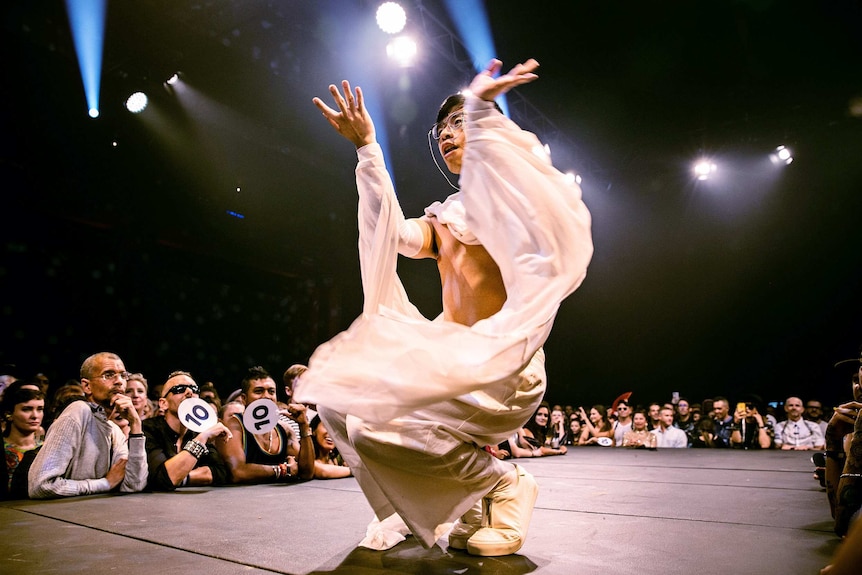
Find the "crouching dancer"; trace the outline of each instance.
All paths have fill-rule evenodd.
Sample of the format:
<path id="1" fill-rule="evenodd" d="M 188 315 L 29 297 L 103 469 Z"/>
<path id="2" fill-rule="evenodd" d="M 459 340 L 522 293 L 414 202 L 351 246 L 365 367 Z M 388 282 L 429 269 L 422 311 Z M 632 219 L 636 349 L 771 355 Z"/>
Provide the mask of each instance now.
<path id="1" fill-rule="evenodd" d="M 296 400 L 317 404 L 321 417 L 379 519 L 373 522 L 362 545 L 383 550 L 396 544 L 408 530 L 428 548 L 450 528 L 449 546 L 487 557 L 515 553 L 523 545 L 538 490 L 534 478 L 517 465 L 497 459 L 481 447 L 499 443 L 529 421 L 545 392 L 544 345 L 560 303 L 583 282 L 592 252 L 590 216 L 581 199 L 581 191 L 552 166 L 539 140 L 503 116 L 492 100 L 512 88 L 535 80 L 538 63 L 532 59 L 497 77 L 502 64 L 495 60 L 471 82 L 470 94 L 447 97 L 430 132 L 449 170 L 460 177 L 459 192 L 429 206 L 421 218 L 404 219 L 360 88 L 330 86 L 336 110 L 315 98 L 314 103 L 334 128 L 356 146 L 359 159 L 356 173 L 359 196 L 359 248 L 364 297 L 363 314 L 345 331 L 317 349 L 297 385 Z M 395 270 L 398 252 L 409 258 L 436 258 L 442 285 L 443 314 L 430 322 L 410 303 Z"/>

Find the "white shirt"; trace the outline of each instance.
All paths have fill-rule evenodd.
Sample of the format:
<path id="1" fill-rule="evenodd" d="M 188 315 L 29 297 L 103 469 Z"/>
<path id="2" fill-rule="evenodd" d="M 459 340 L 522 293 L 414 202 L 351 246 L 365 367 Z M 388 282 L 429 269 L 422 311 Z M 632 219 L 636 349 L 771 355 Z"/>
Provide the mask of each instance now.
<path id="1" fill-rule="evenodd" d="M 681 429 L 673 427 L 669 427 L 663 431 L 661 427 L 651 430 L 650 432 L 657 436 L 656 448 L 686 448 L 688 445 L 688 439 L 685 433 Z"/>

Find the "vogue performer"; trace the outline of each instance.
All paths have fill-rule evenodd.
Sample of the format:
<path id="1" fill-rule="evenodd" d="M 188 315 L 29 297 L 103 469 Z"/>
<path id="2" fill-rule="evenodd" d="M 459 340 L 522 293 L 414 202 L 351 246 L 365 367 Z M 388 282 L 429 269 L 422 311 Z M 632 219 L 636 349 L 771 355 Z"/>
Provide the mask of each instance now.
<path id="1" fill-rule="evenodd" d="M 517 465 L 497 459 L 482 448 L 506 440 L 532 416 L 545 392 L 544 345 L 561 301 L 582 283 L 592 252 L 589 213 L 581 199 L 581 190 L 553 167 L 540 141 L 501 114 L 493 99 L 516 86 L 535 81 L 538 63 L 531 59 L 500 76 L 501 61 L 495 60 L 471 82 L 468 94 L 446 98 L 431 133 L 449 170 L 459 176 L 460 191 L 428 207 L 421 218 L 404 219 L 360 88 L 329 86 L 335 109 L 316 98 L 312 100 L 333 127 L 356 146 L 360 265 L 365 299 L 362 315 L 344 332 L 317 348 L 296 388 L 297 401 L 314 403 L 377 516 L 361 545 L 382 550 L 399 543 L 409 531 L 429 548 L 449 530 L 448 545 L 476 555 L 491 556 L 513 554 L 523 545 L 538 490 L 534 477 Z M 410 303 L 395 270 L 398 253 L 409 258 L 436 258 L 442 285 L 443 313 L 431 322 Z"/>

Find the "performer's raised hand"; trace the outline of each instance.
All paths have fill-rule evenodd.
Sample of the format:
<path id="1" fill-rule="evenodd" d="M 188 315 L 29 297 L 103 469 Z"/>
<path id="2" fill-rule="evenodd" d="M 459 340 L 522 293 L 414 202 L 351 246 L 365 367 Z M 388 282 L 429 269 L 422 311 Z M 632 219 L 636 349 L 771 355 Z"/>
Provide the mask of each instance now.
<path id="1" fill-rule="evenodd" d="M 539 77 L 533 72 L 540 66 L 536 60 L 531 58 L 525 62 L 517 65 L 504 75 L 494 77 L 502 68 L 502 61 L 495 59 L 491 60 L 484 71 L 475 76 L 469 88 L 474 95 L 486 101 L 492 101 L 498 96 L 507 92 L 514 87 L 534 81 Z"/>
<path id="2" fill-rule="evenodd" d="M 333 97 L 338 110 L 329 107 L 318 97 L 313 98 L 313 102 L 336 131 L 354 144 L 357 148 L 376 142 L 376 135 L 374 125 L 371 117 L 364 105 L 363 93 L 360 87 L 356 87 L 354 94 L 347 80 L 342 80 L 343 96 L 335 85 L 330 85 L 329 89 Z"/>

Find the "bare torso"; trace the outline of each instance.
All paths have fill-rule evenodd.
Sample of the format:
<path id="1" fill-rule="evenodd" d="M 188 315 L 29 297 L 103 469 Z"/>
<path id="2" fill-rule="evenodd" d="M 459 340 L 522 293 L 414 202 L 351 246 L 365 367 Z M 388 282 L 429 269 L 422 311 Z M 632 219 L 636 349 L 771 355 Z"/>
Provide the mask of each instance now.
<path id="1" fill-rule="evenodd" d="M 483 246 L 464 244 L 454 237 L 447 226 L 432 216 L 425 220 L 430 223 L 433 229 L 437 263 L 442 285 L 443 316 L 445 320 L 469 326 L 492 315 L 501 309 L 506 299 L 506 292 L 499 268 Z"/>

